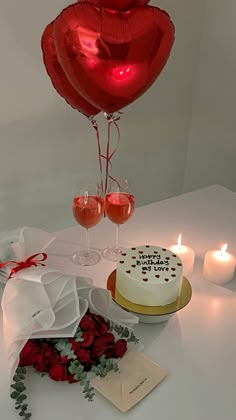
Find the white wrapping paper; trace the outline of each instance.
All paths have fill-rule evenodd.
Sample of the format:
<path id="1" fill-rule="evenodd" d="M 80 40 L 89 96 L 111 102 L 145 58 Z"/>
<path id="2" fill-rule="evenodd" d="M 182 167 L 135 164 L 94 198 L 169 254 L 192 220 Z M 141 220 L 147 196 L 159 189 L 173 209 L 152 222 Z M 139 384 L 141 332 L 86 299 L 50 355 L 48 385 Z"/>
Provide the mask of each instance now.
<path id="1" fill-rule="evenodd" d="M 81 319 L 89 307 L 92 312 L 99 314 L 112 321 L 131 328 L 138 323 L 138 318 L 121 309 L 113 302 L 109 291 L 93 286 L 91 279 L 65 275 L 61 271 L 46 266 L 31 267 L 18 271 L 11 279 L 7 279 L 14 264 L 9 265 L 0 270 L 0 279 L 5 285 L 2 301 L 3 319 L 3 341 L 7 357 L 9 380 L 11 380 L 19 361 L 19 354 L 29 338 L 68 337 L 74 336 Z M 0 235 L 0 261 L 7 261 L 11 260 L 24 261 L 30 256 L 36 253 L 45 252 L 55 239 L 52 235 L 38 229 L 24 227 L 24 228 Z"/>

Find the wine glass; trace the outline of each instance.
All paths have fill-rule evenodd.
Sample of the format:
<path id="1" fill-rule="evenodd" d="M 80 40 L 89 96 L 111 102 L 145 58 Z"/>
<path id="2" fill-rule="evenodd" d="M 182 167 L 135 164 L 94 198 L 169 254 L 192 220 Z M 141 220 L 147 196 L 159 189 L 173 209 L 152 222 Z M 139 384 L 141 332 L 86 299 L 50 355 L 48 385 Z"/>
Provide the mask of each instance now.
<path id="1" fill-rule="evenodd" d="M 95 251 L 90 249 L 89 242 L 89 229 L 93 227 L 99 223 L 104 214 L 104 201 L 99 184 L 88 184 L 79 184 L 77 187 L 77 191 L 76 195 L 73 200 L 73 204 L 72 208 L 74 217 L 79 224 L 86 229 L 86 244 L 85 249 L 79 251 L 74 254 L 72 258 L 74 263 L 85 266 L 95 265 L 100 259 L 100 255 Z"/>
<path id="2" fill-rule="evenodd" d="M 120 255 L 125 249 L 119 245 L 119 231 L 120 225 L 128 221 L 132 215 L 134 211 L 135 203 L 135 199 L 131 192 L 131 190 L 127 179 L 121 179 L 115 180 L 115 179 L 110 182 L 107 193 L 105 197 L 105 213 L 108 218 L 112 222 L 116 224 L 116 241 L 115 246 L 106 248 L 103 252 L 103 256 L 108 260 L 117 261 Z"/>

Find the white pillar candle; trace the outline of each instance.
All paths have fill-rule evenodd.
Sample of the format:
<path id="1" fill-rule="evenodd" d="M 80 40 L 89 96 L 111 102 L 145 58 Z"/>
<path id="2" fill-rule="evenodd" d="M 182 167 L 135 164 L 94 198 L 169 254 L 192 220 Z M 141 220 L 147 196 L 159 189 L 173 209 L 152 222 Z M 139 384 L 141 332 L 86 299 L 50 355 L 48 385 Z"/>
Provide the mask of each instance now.
<path id="1" fill-rule="evenodd" d="M 181 244 L 181 233 L 178 238 L 178 240 L 177 244 L 173 245 L 168 248 L 170 250 L 175 254 L 179 256 L 182 261 L 183 265 L 183 274 L 186 276 L 191 275 L 193 271 L 195 258 L 195 254 L 192 248 L 189 247 Z"/>
<path id="2" fill-rule="evenodd" d="M 212 250 L 206 253 L 204 261 L 203 272 L 203 278 L 217 284 L 225 284 L 229 282 L 233 279 L 234 275 L 236 261 L 234 255 L 231 254 L 227 252 L 226 253 L 227 245 L 226 243 L 221 250 Z"/>

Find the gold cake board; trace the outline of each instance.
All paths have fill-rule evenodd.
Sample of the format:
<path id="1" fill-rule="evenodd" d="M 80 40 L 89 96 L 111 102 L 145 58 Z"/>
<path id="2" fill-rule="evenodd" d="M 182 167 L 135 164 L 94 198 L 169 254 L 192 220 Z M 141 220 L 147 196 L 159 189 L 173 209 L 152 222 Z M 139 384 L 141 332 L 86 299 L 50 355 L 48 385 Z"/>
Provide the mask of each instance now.
<path id="1" fill-rule="evenodd" d="M 167 315 L 173 314 L 185 307 L 190 301 L 192 296 L 192 288 L 190 283 L 186 277 L 183 277 L 181 288 L 180 295 L 177 300 L 173 302 L 166 305 L 160 306 L 147 306 L 139 305 L 129 301 L 122 296 L 116 288 L 116 269 L 109 276 L 107 282 L 107 289 L 111 292 L 113 300 L 120 306 L 130 312 L 134 313 L 138 315 L 144 315 L 145 319 L 149 317 L 162 317 L 164 321 L 168 319 Z M 156 319 L 157 323 L 159 321 Z M 152 321 L 155 322 L 155 319 Z"/>

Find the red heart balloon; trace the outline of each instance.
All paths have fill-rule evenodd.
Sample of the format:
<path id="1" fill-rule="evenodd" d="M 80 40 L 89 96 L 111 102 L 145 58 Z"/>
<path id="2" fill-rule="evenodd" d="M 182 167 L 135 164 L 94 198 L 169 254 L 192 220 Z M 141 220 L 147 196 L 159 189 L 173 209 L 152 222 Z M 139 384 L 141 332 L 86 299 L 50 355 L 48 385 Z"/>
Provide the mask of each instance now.
<path id="1" fill-rule="evenodd" d="M 109 113 L 119 110 L 137 99 L 153 84 L 165 65 L 174 42 L 174 26 L 166 12 L 154 7 L 148 6 L 133 9 L 127 12 L 118 12 L 99 8 L 89 3 L 77 3 L 66 8 L 57 18 L 54 23 L 54 38 L 59 62 L 71 83 L 82 96 L 97 107 Z"/>
<path id="2" fill-rule="evenodd" d="M 150 0 L 90 0 L 89 2 L 94 4 L 100 7 L 107 8 L 107 9 L 123 11 L 129 10 L 133 8 L 144 6 L 148 4 Z M 77 0 L 80 1 L 84 1 L 82 0 Z"/>
<path id="3" fill-rule="evenodd" d="M 53 22 L 50 22 L 45 29 L 42 36 L 41 45 L 43 53 L 43 58 L 46 69 L 54 87 L 61 97 L 62 96 L 67 102 L 67 103 L 88 117 L 97 114 L 101 111 L 95 107 L 82 97 L 71 84 L 67 78 L 59 62 L 58 62 L 53 36 Z"/>

